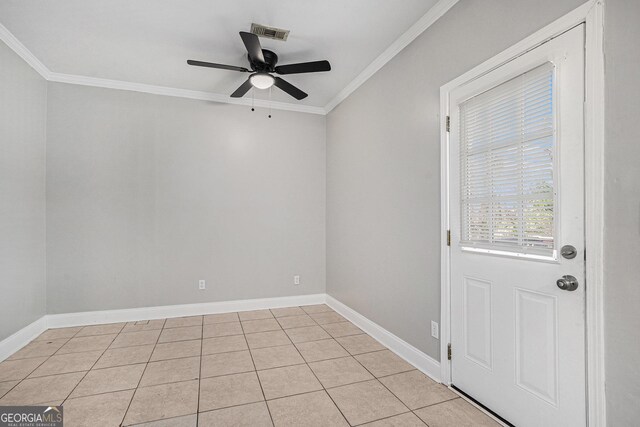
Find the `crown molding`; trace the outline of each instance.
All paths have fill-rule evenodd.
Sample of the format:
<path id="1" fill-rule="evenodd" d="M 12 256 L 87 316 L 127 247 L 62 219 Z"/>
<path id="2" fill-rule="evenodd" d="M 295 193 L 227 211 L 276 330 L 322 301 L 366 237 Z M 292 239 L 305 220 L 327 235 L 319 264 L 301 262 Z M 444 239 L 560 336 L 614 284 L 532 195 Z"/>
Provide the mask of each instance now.
<path id="1" fill-rule="evenodd" d="M 460 0 L 440 0 L 423 16 L 394 42 L 353 80 L 332 99 L 324 108 L 327 114 L 343 101 L 407 46 L 448 11 L 452 7 Z"/>
<path id="2" fill-rule="evenodd" d="M 55 82 L 145 93 L 238 105 L 251 106 L 252 100 L 243 98 L 231 98 L 227 95 L 217 93 L 160 86 L 116 80 L 52 72 L 27 49 L 7 28 L 0 24 L 0 39 L 5 43 L 46 80 Z M 392 44 L 343 89 L 324 107 L 311 106 L 281 102 L 272 102 L 256 99 L 253 103 L 256 107 L 323 115 L 327 114 L 358 88 L 401 51 L 449 10 L 459 0 L 440 0 L 434 6 Z"/>
<path id="3" fill-rule="evenodd" d="M 32 54 L 5 26 L 0 23 L 0 39 L 29 65 L 45 79 L 48 80 L 51 73 L 49 69 Z"/>
<path id="4" fill-rule="evenodd" d="M 210 92 L 182 89 L 122 81 L 52 72 L 2 24 L 0 24 L 0 39 L 47 81 L 120 90 L 134 91 L 144 93 L 223 103 L 237 105 L 252 106 L 252 99 L 242 98 L 231 98 L 227 95 Z M 253 103 L 255 107 L 323 115 L 327 114 L 324 107 L 311 106 L 281 102 L 270 102 L 266 100 L 255 99 Z"/>
<path id="5" fill-rule="evenodd" d="M 248 98 L 231 98 L 227 95 L 210 92 L 183 89 L 138 83 L 84 76 L 59 73 L 50 73 L 48 80 L 54 82 L 130 91 L 183 98 L 246 106 L 252 106 L 252 100 Z M 280 102 L 255 99 L 253 105 L 259 108 L 265 108 L 314 114 L 325 115 L 326 113 L 324 107 L 319 107 Z"/>

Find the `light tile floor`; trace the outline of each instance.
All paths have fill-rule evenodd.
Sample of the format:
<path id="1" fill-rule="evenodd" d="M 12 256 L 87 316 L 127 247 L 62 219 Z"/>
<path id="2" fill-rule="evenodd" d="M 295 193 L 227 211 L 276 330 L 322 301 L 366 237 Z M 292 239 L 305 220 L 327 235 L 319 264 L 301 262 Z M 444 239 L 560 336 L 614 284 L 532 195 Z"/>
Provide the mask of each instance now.
<path id="1" fill-rule="evenodd" d="M 65 426 L 147 426 L 152 427 L 237 426 L 430 426 L 495 426 L 499 425 L 445 387 L 433 381 L 325 305 L 307 306 L 47 330 L 35 340 L 0 364 L 0 405 L 64 405 Z"/>

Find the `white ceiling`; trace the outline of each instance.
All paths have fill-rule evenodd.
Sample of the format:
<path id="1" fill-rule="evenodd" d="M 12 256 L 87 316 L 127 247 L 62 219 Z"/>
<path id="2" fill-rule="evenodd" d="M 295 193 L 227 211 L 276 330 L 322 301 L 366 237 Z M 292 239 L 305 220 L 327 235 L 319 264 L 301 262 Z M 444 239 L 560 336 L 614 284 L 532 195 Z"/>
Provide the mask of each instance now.
<path id="1" fill-rule="evenodd" d="M 0 22 L 52 72 L 101 78 L 230 95 L 248 75 L 236 72 L 187 66 L 186 59 L 193 59 L 247 67 L 246 52 L 237 32 L 248 31 L 252 22 L 291 30 L 288 41 L 284 42 L 260 38 L 264 48 L 276 51 L 280 64 L 326 59 L 332 63 L 332 72 L 284 76 L 310 95 L 300 102 L 277 90 L 273 92 L 273 100 L 322 107 L 330 101 L 392 43 L 436 4 L 436 0 L 115 0 L 0 0 Z M 267 98 L 267 91 L 256 91 L 256 97 Z"/>

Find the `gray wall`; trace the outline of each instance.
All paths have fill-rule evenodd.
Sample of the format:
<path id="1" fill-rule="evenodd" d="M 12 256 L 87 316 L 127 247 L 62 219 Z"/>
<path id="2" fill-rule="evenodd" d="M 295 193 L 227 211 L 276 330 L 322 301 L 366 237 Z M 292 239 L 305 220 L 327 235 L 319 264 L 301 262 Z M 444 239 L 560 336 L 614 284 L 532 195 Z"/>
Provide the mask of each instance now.
<path id="1" fill-rule="evenodd" d="M 325 292 L 325 117 L 277 110 L 269 120 L 265 110 L 199 101 L 54 83 L 49 85 L 48 112 L 47 187 L 47 253 L 48 313 L 58 313 L 320 293 Z M 198 291 L 197 280 L 206 279 L 208 290 Z M 302 285 L 293 286 L 293 274 L 301 275 Z"/>
<path id="2" fill-rule="evenodd" d="M 637 311 L 640 306 L 640 263 L 640 143 L 640 127 L 637 122 L 640 115 L 640 50 L 637 45 L 640 38 L 640 2 L 632 0 L 606 0 L 605 22 L 606 90 L 606 136 L 605 155 L 606 169 L 605 210 L 605 317 L 607 418 L 609 427 L 618 427 L 638 425 L 640 417 L 640 363 L 640 316 Z"/>
<path id="3" fill-rule="evenodd" d="M 440 319 L 440 178 L 439 87 L 580 5 L 582 0 L 544 0 L 515 2 L 508 0 L 462 0 L 328 115 L 327 122 L 327 292 L 434 358 L 439 360 L 439 341 L 430 337 L 430 321 Z"/>
<path id="4" fill-rule="evenodd" d="M 45 263 L 45 159 L 47 87 L 45 80 L 2 42 L 0 42 L 0 341 L 46 314 Z"/>

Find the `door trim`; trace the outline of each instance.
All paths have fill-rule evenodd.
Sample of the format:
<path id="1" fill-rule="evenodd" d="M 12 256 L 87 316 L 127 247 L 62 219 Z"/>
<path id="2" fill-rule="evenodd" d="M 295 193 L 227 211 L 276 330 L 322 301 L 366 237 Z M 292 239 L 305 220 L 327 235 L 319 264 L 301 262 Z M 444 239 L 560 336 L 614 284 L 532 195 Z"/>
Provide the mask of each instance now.
<path id="1" fill-rule="evenodd" d="M 450 110 L 449 93 L 455 88 L 471 81 L 493 70 L 553 38 L 582 23 L 586 23 L 585 58 L 585 102 L 584 107 L 585 133 L 585 233 L 586 255 L 586 326 L 587 406 L 587 422 L 590 427 L 604 427 L 606 423 L 604 352 L 603 275 L 604 207 L 604 48 L 603 44 L 604 0 L 590 0 L 582 5 L 511 47 L 441 87 L 440 94 L 441 170 L 441 332 L 440 352 L 441 380 L 446 385 L 451 385 L 451 364 L 447 356 L 450 339 L 450 255 L 447 232 L 450 228 L 449 207 L 449 141 L 447 129 L 447 119 Z"/>

